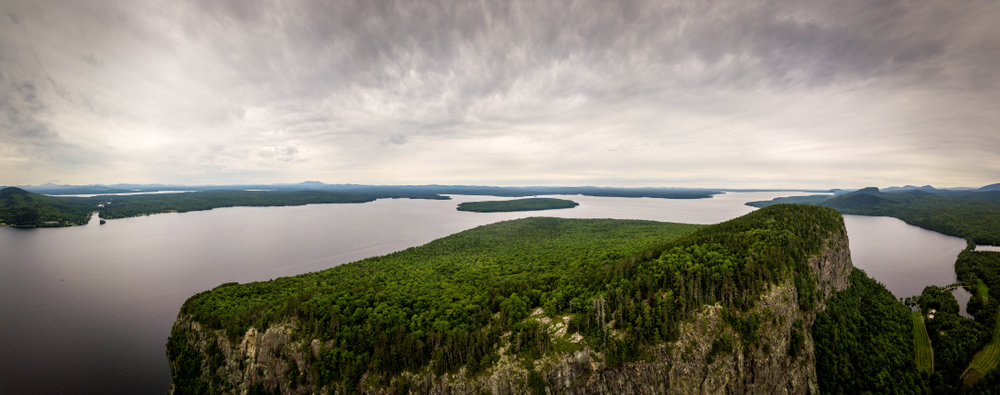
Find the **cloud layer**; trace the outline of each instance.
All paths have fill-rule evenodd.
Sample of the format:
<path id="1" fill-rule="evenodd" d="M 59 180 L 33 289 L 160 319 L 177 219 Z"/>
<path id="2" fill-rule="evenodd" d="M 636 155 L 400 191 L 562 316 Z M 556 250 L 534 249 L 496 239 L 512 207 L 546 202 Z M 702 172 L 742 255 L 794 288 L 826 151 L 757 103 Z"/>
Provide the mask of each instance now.
<path id="1" fill-rule="evenodd" d="M 330 183 L 546 185 L 825 187 L 929 183 L 939 186 L 976 186 L 1000 181 L 1000 28 L 1000 3 L 993 1 L 736 1 L 732 2 L 668 1 L 235 1 L 14 1 L 0 7 L 0 184 L 149 182 L 198 183 L 290 182 L 313 179 Z"/>

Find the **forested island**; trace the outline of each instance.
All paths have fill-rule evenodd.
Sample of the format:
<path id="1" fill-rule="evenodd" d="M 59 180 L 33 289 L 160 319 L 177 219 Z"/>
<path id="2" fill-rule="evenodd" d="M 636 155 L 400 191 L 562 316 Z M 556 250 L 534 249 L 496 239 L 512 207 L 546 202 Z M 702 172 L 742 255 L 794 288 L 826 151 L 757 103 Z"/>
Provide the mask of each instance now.
<path id="1" fill-rule="evenodd" d="M 522 199 L 498 201 L 465 202 L 458 205 L 457 210 L 462 211 L 485 213 L 500 212 L 536 211 L 547 210 L 573 208 L 580 204 L 570 200 L 548 198 L 528 198 Z"/>
<path id="2" fill-rule="evenodd" d="M 979 244 L 1000 245 L 1000 191 L 989 189 L 979 191 L 909 190 L 897 192 L 882 192 L 877 188 L 869 187 L 844 195 L 819 195 L 777 198 L 770 201 L 751 202 L 746 204 L 755 207 L 765 207 L 772 204 L 783 203 L 805 204 L 831 207 L 845 214 L 888 216 L 898 218 L 909 224 L 949 235 L 970 239 Z"/>
<path id="3" fill-rule="evenodd" d="M 112 195 L 89 197 L 55 197 L 32 193 L 13 186 L 0 190 L 0 222 L 8 225 L 25 227 L 38 226 L 69 226 L 86 224 L 93 212 L 99 212 L 100 218 L 111 219 L 174 212 L 184 212 L 206 210 L 225 207 L 248 206 L 252 207 L 273 206 L 288 206 L 325 203 L 363 203 L 385 198 L 450 199 L 445 196 L 421 194 L 404 195 L 400 194 L 350 193 L 323 191 L 215 191 L 134 195 Z"/>

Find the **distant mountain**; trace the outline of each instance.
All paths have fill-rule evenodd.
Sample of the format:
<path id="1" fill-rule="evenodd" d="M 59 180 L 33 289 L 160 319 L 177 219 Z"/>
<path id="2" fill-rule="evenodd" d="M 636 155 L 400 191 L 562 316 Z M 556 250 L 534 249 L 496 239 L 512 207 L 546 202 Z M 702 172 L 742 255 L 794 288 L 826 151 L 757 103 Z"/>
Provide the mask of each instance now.
<path id="1" fill-rule="evenodd" d="M 875 187 L 866 187 L 853 192 L 848 193 L 847 195 L 864 194 L 876 194 L 880 193 L 880 192 L 879 188 Z"/>
<path id="2" fill-rule="evenodd" d="M 927 185 L 919 187 L 911 185 L 906 185 L 902 187 L 897 187 L 895 186 L 881 189 L 882 192 L 901 192 L 905 191 L 918 190 L 930 192 L 939 190 L 930 185 Z"/>
<path id="3" fill-rule="evenodd" d="M 1000 183 L 996 183 L 988 185 L 982 187 L 977 190 L 979 191 L 984 191 L 982 192 L 989 191 L 1000 191 Z"/>

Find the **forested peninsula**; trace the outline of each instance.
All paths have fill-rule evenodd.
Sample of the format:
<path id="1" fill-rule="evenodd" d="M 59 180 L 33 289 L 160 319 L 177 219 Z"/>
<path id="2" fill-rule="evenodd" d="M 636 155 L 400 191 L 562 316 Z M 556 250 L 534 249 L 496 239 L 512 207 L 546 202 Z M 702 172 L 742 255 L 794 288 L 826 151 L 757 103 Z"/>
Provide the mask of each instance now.
<path id="1" fill-rule="evenodd" d="M 501 393 L 655 393 L 696 392 L 729 393 L 772 392 L 775 387 L 791 393 L 851 393 L 856 389 L 897 388 L 899 393 L 928 393 L 925 381 L 915 366 L 913 323 L 906 308 L 884 288 L 851 266 L 846 232 L 840 215 L 830 208 L 778 204 L 711 227 L 639 221 L 532 218 L 482 226 L 417 247 L 308 274 L 249 284 L 227 284 L 191 297 L 181 309 L 167 345 L 174 393 Z M 870 359 L 845 371 L 843 362 L 818 363 L 820 354 Z M 883 302 L 858 306 L 869 299 Z"/>
<path id="2" fill-rule="evenodd" d="M 450 199 L 446 196 L 422 194 L 364 193 L 349 193 L 325 191 L 206 191 L 202 192 L 126 195 L 106 195 L 90 197 L 55 197 L 32 193 L 13 186 L 0 190 L 0 222 L 7 225 L 24 227 L 47 226 L 69 226 L 86 224 L 93 212 L 99 212 L 100 218 L 111 219 L 174 212 L 184 212 L 206 210 L 225 207 L 248 206 L 252 207 L 273 206 L 289 206 L 326 203 L 364 203 L 383 198 Z"/>
<path id="3" fill-rule="evenodd" d="M 96 201 L 77 198 L 52 197 L 29 192 L 15 187 L 0 188 L 0 224 L 15 226 L 42 226 L 57 227 L 87 224 L 91 214 L 98 209 Z"/>
<path id="4" fill-rule="evenodd" d="M 339 203 L 364 203 L 379 199 L 398 198 L 448 200 L 448 194 L 487 195 L 513 197 L 549 194 L 575 194 L 610 197 L 642 197 L 672 199 L 691 199 L 708 198 L 720 191 L 697 189 L 651 188 L 552 187 L 490 187 L 468 186 L 392 186 L 336 185 L 308 182 L 300 184 L 286 184 L 263 186 L 191 187 L 165 186 L 135 190 L 142 192 L 169 192 L 152 194 L 104 195 L 84 197 L 62 196 L 49 196 L 15 187 L 0 188 L 0 224 L 23 227 L 58 227 L 87 224 L 92 212 L 98 212 L 101 219 L 112 219 L 164 213 L 198 211 L 225 207 L 248 206 L 252 207 Z M 577 203 L 560 199 L 541 200 L 525 199 L 503 209 L 490 208 L 490 204 L 485 204 L 486 210 L 509 211 L 537 210 L 570 207 L 564 202 Z M 62 186 L 39 190 L 62 193 L 83 192 L 108 193 L 125 189 L 93 186 Z M 273 187 L 275 190 L 256 190 L 251 187 L 264 188 Z"/>
<path id="5" fill-rule="evenodd" d="M 544 210 L 563 209 L 576 207 L 580 204 L 570 200 L 549 198 L 529 198 L 525 199 L 521 199 L 498 201 L 466 202 L 458 205 L 457 210 L 462 211 L 485 213 L 502 212 L 539 211 Z"/>
<path id="6" fill-rule="evenodd" d="M 869 187 L 844 195 L 819 195 L 777 198 L 770 201 L 751 202 L 746 204 L 755 207 L 764 207 L 779 203 L 789 203 L 815 205 L 833 208 L 844 214 L 851 214 L 896 217 L 909 224 L 945 234 L 968 239 L 980 244 L 1000 245 L 1000 191 L 994 190 L 973 191 L 913 190 L 897 192 L 882 192 L 877 188 Z"/>

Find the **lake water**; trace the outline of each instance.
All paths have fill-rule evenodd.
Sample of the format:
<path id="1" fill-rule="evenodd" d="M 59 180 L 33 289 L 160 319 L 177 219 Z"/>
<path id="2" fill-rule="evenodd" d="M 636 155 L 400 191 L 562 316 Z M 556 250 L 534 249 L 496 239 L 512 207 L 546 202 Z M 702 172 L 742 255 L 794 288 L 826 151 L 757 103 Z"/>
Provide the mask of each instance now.
<path id="1" fill-rule="evenodd" d="M 580 206 L 570 209 L 528 213 L 466 213 L 454 209 L 461 202 L 506 199 L 486 196 L 454 196 L 450 201 L 390 199 L 361 204 L 335 204 L 261 208 L 230 208 L 207 211 L 112 220 L 101 226 L 95 217 L 86 227 L 28 229 L 0 228 L 0 384 L 0 394 L 162 394 L 169 388 L 169 371 L 165 355 L 166 339 L 181 304 L 191 295 L 230 281 L 244 283 L 320 270 L 351 261 L 401 250 L 476 226 L 509 219 L 543 215 L 570 218 L 614 218 L 709 224 L 724 221 L 753 211 L 744 202 L 808 194 L 785 192 L 726 193 L 709 199 L 681 200 L 571 196 Z M 964 241 L 913 227 L 891 218 L 846 216 L 854 262 L 899 296 L 918 295 L 924 284 L 946 285 L 955 281 L 952 265 Z"/>
<path id="2" fill-rule="evenodd" d="M 909 225 L 897 218 L 853 215 L 844 215 L 852 254 L 852 260 L 855 266 L 866 271 L 868 275 L 882 282 L 897 298 L 920 295 L 926 285 L 946 286 L 958 281 L 953 267 L 958 255 L 967 245 L 966 240 Z M 971 294 L 963 288 L 958 288 L 952 292 L 958 301 L 963 315 Z"/>

